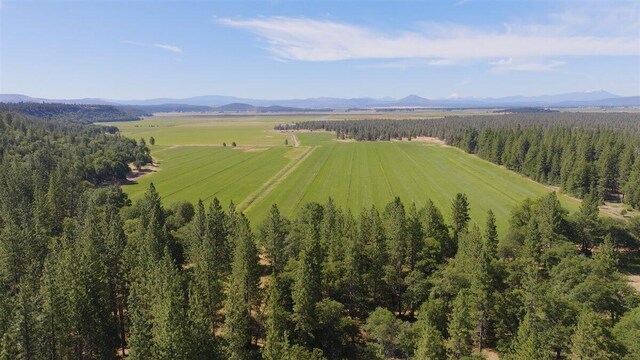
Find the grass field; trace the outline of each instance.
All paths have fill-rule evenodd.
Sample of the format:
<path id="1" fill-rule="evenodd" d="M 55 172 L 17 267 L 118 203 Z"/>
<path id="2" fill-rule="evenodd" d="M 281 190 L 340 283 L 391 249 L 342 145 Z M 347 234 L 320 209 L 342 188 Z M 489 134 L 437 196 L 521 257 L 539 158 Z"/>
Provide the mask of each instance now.
<path id="1" fill-rule="evenodd" d="M 152 181 L 167 204 L 180 200 L 195 202 L 200 198 L 207 203 L 217 196 L 225 205 L 232 200 L 243 210 L 255 225 L 264 219 L 272 203 L 277 203 L 284 215 L 289 215 L 309 201 L 324 202 L 330 196 L 342 207 L 356 212 L 373 204 L 381 208 L 397 195 L 407 204 L 414 202 L 421 207 L 430 197 L 448 218 L 451 199 L 459 192 L 466 193 L 470 202 L 472 219 L 483 225 L 488 208 L 496 213 L 500 230 L 506 230 L 510 209 L 523 199 L 547 194 L 550 190 L 524 177 L 451 147 L 415 142 L 339 142 L 329 133 L 296 133 L 300 147 L 284 146 L 284 139 L 292 140 L 292 133 L 279 133 L 272 130 L 274 123 L 301 120 L 306 118 L 279 117 L 203 118 L 152 118 L 137 122 L 115 123 L 124 135 L 136 138 L 153 136 L 157 141 L 151 152 L 158 162 L 160 171 L 138 179 L 136 184 L 123 187 L 134 201 L 141 196 Z M 560 196 L 561 203 L 572 212 L 578 208 L 577 202 L 565 196 Z M 223 142 L 238 141 L 239 148 L 219 146 Z"/>

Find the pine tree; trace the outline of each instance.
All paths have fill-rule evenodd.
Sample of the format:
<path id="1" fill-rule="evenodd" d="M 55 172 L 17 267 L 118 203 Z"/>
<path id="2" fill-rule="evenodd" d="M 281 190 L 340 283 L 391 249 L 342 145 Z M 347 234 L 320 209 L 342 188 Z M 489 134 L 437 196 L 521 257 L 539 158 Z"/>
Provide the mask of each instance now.
<path id="1" fill-rule="evenodd" d="M 238 214 L 234 223 L 235 227 L 233 231 L 235 247 L 230 278 L 228 283 L 227 294 L 224 310 L 225 315 L 224 336 L 228 344 L 228 350 L 230 358 L 239 360 L 252 358 L 251 344 L 252 334 L 251 327 L 252 317 L 251 313 L 258 299 L 259 270 L 258 265 L 258 254 L 250 228 L 249 222 L 243 214 Z"/>
<path id="2" fill-rule="evenodd" d="M 428 200 L 426 205 L 420 212 L 421 216 L 422 230 L 423 228 L 425 238 L 431 238 L 436 240 L 440 244 L 441 250 L 440 252 L 442 256 L 452 257 L 455 252 L 455 247 L 449 234 L 449 230 L 440 211 L 431 200 Z"/>
<path id="3" fill-rule="evenodd" d="M 231 201 L 228 213 L 225 213 L 218 199 L 215 197 L 209 207 L 206 217 L 206 234 L 207 246 L 211 247 L 215 259 L 214 264 L 217 273 L 220 274 L 221 279 L 227 277 L 231 269 L 231 261 L 233 258 L 234 245 L 231 240 L 230 233 L 234 229 L 236 216 L 235 207 Z"/>
<path id="4" fill-rule="evenodd" d="M 321 300 L 322 266 L 322 251 L 318 237 L 311 227 L 307 225 L 304 249 L 301 252 L 292 290 L 293 306 L 293 319 L 296 332 L 300 337 L 302 343 L 308 343 L 314 338 L 313 333 L 317 326 L 317 320 L 315 310 L 316 303 Z"/>
<path id="5" fill-rule="evenodd" d="M 384 280 L 384 273 L 389 261 L 387 250 L 386 239 L 384 229 L 380 215 L 376 208 L 372 207 L 369 211 L 362 211 L 360 219 L 360 229 L 359 233 L 365 250 L 364 252 L 366 267 L 363 274 L 366 288 L 366 296 L 371 300 L 367 310 L 371 310 L 378 306 L 382 306 L 387 298 L 388 289 Z"/>
<path id="6" fill-rule="evenodd" d="M 367 267 L 367 260 L 363 250 L 366 246 L 361 235 L 359 234 L 357 224 L 355 220 L 349 213 L 346 217 L 345 226 L 349 231 L 349 235 L 346 239 L 346 256 L 345 254 L 343 277 L 342 282 L 344 298 L 344 303 L 351 317 L 361 316 L 366 311 L 369 301 L 365 282 Z"/>
<path id="7" fill-rule="evenodd" d="M 519 327 L 513 346 L 512 354 L 510 355 L 510 359 L 517 360 L 526 360 L 537 359 L 544 360 L 551 359 L 551 353 L 546 350 L 542 339 L 540 326 L 538 326 L 538 321 L 531 312 L 527 311 L 527 312 Z"/>
<path id="8" fill-rule="evenodd" d="M 446 357 L 446 349 L 442 335 L 438 329 L 427 319 L 424 322 L 422 332 L 418 341 L 414 359 L 417 360 L 444 360 Z"/>
<path id="9" fill-rule="evenodd" d="M 205 352 L 214 348 L 215 333 L 219 326 L 218 319 L 218 313 L 221 309 L 223 304 L 222 273 L 216 257 L 216 247 L 212 236 L 208 236 L 207 217 L 204 210 L 204 206 L 200 200 L 191 226 L 191 237 L 189 247 L 189 258 L 193 268 L 193 280 L 190 284 L 189 299 L 190 306 L 189 311 L 189 317 L 201 348 Z"/>
<path id="10" fill-rule="evenodd" d="M 188 319 L 184 302 L 185 298 L 183 291 L 181 275 L 174 263 L 167 247 L 163 257 L 158 263 L 153 274 L 151 289 L 152 302 L 150 309 L 152 341 L 153 345 L 152 354 L 153 359 L 186 359 L 191 358 L 193 348 L 190 341 Z"/>
<path id="11" fill-rule="evenodd" d="M 261 237 L 263 245 L 265 249 L 265 253 L 271 264 L 272 274 L 281 274 L 288 260 L 286 257 L 286 240 L 287 234 L 286 223 L 286 219 L 282 217 L 277 206 L 273 204 L 270 210 L 269 215 L 263 223 L 261 227 Z"/>
<path id="12" fill-rule="evenodd" d="M 68 259 L 71 266 L 69 293 L 67 297 L 70 304 L 72 330 L 78 334 L 75 346 L 78 357 L 83 353 L 94 355 L 99 358 L 105 358 L 113 356 L 117 341 L 117 323 L 113 313 L 111 285 L 108 281 L 109 277 L 103 254 L 104 243 L 100 243 L 102 239 L 98 211 L 94 202 L 90 200 L 78 226 L 77 238 Z"/>
<path id="13" fill-rule="evenodd" d="M 472 339 L 472 334 L 474 327 L 471 316 L 471 312 L 470 295 L 467 290 L 461 290 L 454 300 L 448 326 L 449 338 L 446 342 L 447 351 L 451 359 L 459 359 L 471 353 Z"/>
<path id="14" fill-rule="evenodd" d="M 598 251 L 593 257 L 594 263 L 594 268 L 596 275 L 606 278 L 610 278 L 614 274 L 616 273 L 616 268 L 618 264 L 618 255 L 615 249 L 611 235 L 607 235 L 604 239 L 603 243 L 599 246 Z"/>
<path id="15" fill-rule="evenodd" d="M 572 340 L 571 350 L 576 358 L 582 360 L 609 360 L 620 359 L 620 346 L 613 337 L 600 316 L 596 313 L 589 310 L 584 310 L 580 316 Z"/>
<path id="16" fill-rule="evenodd" d="M 164 210 L 161 205 L 159 195 L 152 183 L 139 205 L 142 206 L 141 221 L 141 226 L 135 234 L 130 237 L 125 250 L 125 260 L 127 271 L 127 279 L 129 284 L 128 309 L 130 324 L 129 338 L 128 342 L 130 350 L 129 357 L 134 360 L 151 358 L 155 356 L 156 349 L 154 344 L 152 308 L 153 304 L 154 270 L 163 257 L 164 249 L 168 247 L 164 223 Z"/>
<path id="17" fill-rule="evenodd" d="M 385 207 L 384 218 L 384 222 L 389 260 L 389 264 L 386 268 L 386 272 L 385 277 L 387 285 L 391 291 L 392 298 L 391 301 L 398 315 L 401 315 L 403 310 L 403 295 L 405 291 L 405 273 L 404 269 L 407 262 L 408 245 L 406 216 L 404 206 L 397 196 L 394 201 L 390 203 Z"/>
<path id="18" fill-rule="evenodd" d="M 470 220 L 469 211 L 469 204 L 466 195 L 461 193 L 457 193 L 452 205 L 453 240 L 454 246 L 453 253 L 446 255 L 453 256 L 457 250 L 457 245 L 458 239 L 460 234 L 465 231 L 467 227 Z"/>
<path id="19" fill-rule="evenodd" d="M 272 275 L 269 287 L 269 292 L 267 304 L 267 310 L 265 326 L 266 333 L 264 346 L 262 350 L 262 355 L 265 360 L 276 360 L 285 359 L 289 353 L 290 349 L 289 338 L 290 325 L 289 314 L 284 307 L 285 299 L 285 295 L 283 290 L 281 281 L 277 273 Z"/>
<path id="20" fill-rule="evenodd" d="M 340 294 L 341 288 L 342 275 L 345 250 L 343 232 L 348 232 L 343 227 L 345 220 L 342 212 L 338 210 L 330 197 L 323 207 L 323 213 L 322 220 L 320 224 L 321 243 L 322 249 L 324 255 L 322 268 L 323 272 L 323 295 L 339 299 L 342 295 Z"/>
<path id="21" fill-rule="evenodd" d="M 590 194 L 584 198 L 575 219 L 577 235 L 581 247 L 581 251 L 586 254 L 591 252 L 591 248 L 598 243 L 602 235 L 602 224 L 599 218 L 598 200 L 594 194 Z"/>
<path id="22" fill-rule="evenodd" d="M 488 210 L 487 215 L 486 225 L 484 239 L 484 248 L 487 255 L 491 258 L 496 258 L 497 253 L 498 237 L 497 229 L 496 220 L 495 216 L 492 210 Z"/>

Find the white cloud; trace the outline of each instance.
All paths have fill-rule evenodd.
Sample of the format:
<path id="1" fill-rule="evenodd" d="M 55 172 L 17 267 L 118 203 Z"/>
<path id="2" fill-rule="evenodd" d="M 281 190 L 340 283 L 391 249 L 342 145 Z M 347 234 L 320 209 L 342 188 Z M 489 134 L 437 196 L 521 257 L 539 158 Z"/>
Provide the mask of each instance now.
<path id="1" fill-rule="evenodd" d="M 177 46 L 165 44 L 158 44 L 144 43 L 132 41 L 125 41 L 123 42 L 132 45 L 146 47 L 153 47 L 167 51 L 179 54 L 183 52 L 183 50 Z"/>
<path id="2" fill-rule="evenodd" d="M 176 46 L 164 44 L 154 44 L 151 46 L 175 53 L 181 53 L 183 52 L 182 49 Z"/>
<path id="3" fill-rule="evenodd" d="M 366 68 L 382 68 L 395 69 L 418 68 L 433 66 L 453 66 L 464 65 L 464 61 L 460 59 L 430 59 L 421 58 L 417 59 L 403 59 L 367 64 L 359 67 Z"/>
<path id="4" fill-rule="evenodd" d="M 551 71 L 556 68 L 565 64 L 565 62 L 557 60 L 554 60 L 547 62 L 514 61 L 513 57 L 492 62 L 488 63 L 493 66 L 491 71 L 498 72 L 509 72 L 513 71 L 532 72 L 544 72 Z"/>
<path id="5" fill-rule="evenodd" d="M 640 56 L 640 33 L 602 36 L 571 34 L 564 31 L 564 26 L 535 25 L 521 26 L 502 25 L 502 32 L 444 23 L 426 23 L 417 31 L 410 31 L 395 33 L 383 33 L 365 27 L 325 20 L 283 17 L 268 17 L 241 20 L 227 19 L 215 19 L 222 25 L 247 30 L 256 34 L 266 42 L 266 48 L 276 57 L 287 60 L 310 61 L 332 61 L 354 59 L 413 59 L 417 58 L 438 59 L 485 59 L 508 58 L 541 58 L 571 56 Z"/>

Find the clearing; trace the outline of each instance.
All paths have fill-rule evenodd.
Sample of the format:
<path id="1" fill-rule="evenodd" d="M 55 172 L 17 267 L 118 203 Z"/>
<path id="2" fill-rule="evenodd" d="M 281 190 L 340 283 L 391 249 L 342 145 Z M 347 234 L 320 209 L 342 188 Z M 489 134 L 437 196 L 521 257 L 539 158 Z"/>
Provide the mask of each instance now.
<path id="1" fill-rule="evenodd" d="M 284 215 L 291 215 L 301 206 L 310 201 L 324 202 L 331 195 L 339 206 L 358 213 L 362 208 L 374 205 L 381 208 L 397 195 L 408 205 L 413 202 L 422 207 L 430 197 L 448 219 L 451 201 L 457 192 L 466 192 L 470 203 L 472 218 L 482 226 L 485 220 L 487 210 L 492 209 L 498 219 L 499 230 L 505 231 L 511 207 L 526 198 L 540 196 L 550 192 L 547 188 L 522 176 L 451 147 L 446 147 L 431 139 L 418 139 L 411 141 L 371 142 L 337 142 L 331 132 L 273 132 L 274 124 L 314 119 L 308 115 L 284 115 L 280 116 L 202 116 L 154 117 L 132 122 L 109 123 L 119 127 L 123 135 L 137 139 L 154 137 L 157 143 L 150 148 L 161 170 L 136 179 L 133 184 L 123 187 L 133 200 L 140 198 L 152 181 L 167 204 L 177 201 L 196 202 L 199 198 L 208 203 L 216 196 L 224 204 L 234 201 L 247 215 L 255 226 L 265 218 L 272 203 L 277 203 Z M 578 202 L 564 195 L 559 195 L 561 203 L 572 212 L 578 208 Z M 234 148 L 229 145 L 235 141 L 239 147 Z M 289 139 L 290 146 L 284 146 L 285 139 Z"/>

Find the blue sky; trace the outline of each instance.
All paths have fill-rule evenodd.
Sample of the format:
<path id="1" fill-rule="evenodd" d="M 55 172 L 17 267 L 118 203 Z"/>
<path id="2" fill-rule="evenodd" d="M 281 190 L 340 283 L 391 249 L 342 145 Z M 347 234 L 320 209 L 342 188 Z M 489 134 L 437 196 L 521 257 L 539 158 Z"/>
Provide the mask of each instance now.
<path id="1" fill-rule="evenodd" d="M 551 94 L 575 91 L 606 90 L 619 95 L 640 95 L 640 1 L 491 1 L 469 0 L 435 1 L 139 1 L 24 1 L 0 0 L 0 93 L 18 93 L 47 98 L 71 98 L 94 97 L 120 99 L 167 97 L 185 97 L 212 94 L 271 99 L 325 96 L 346 97 L 401 97 L 412 94 L 433 98 L 464 96 L 487 97 Z"/>

